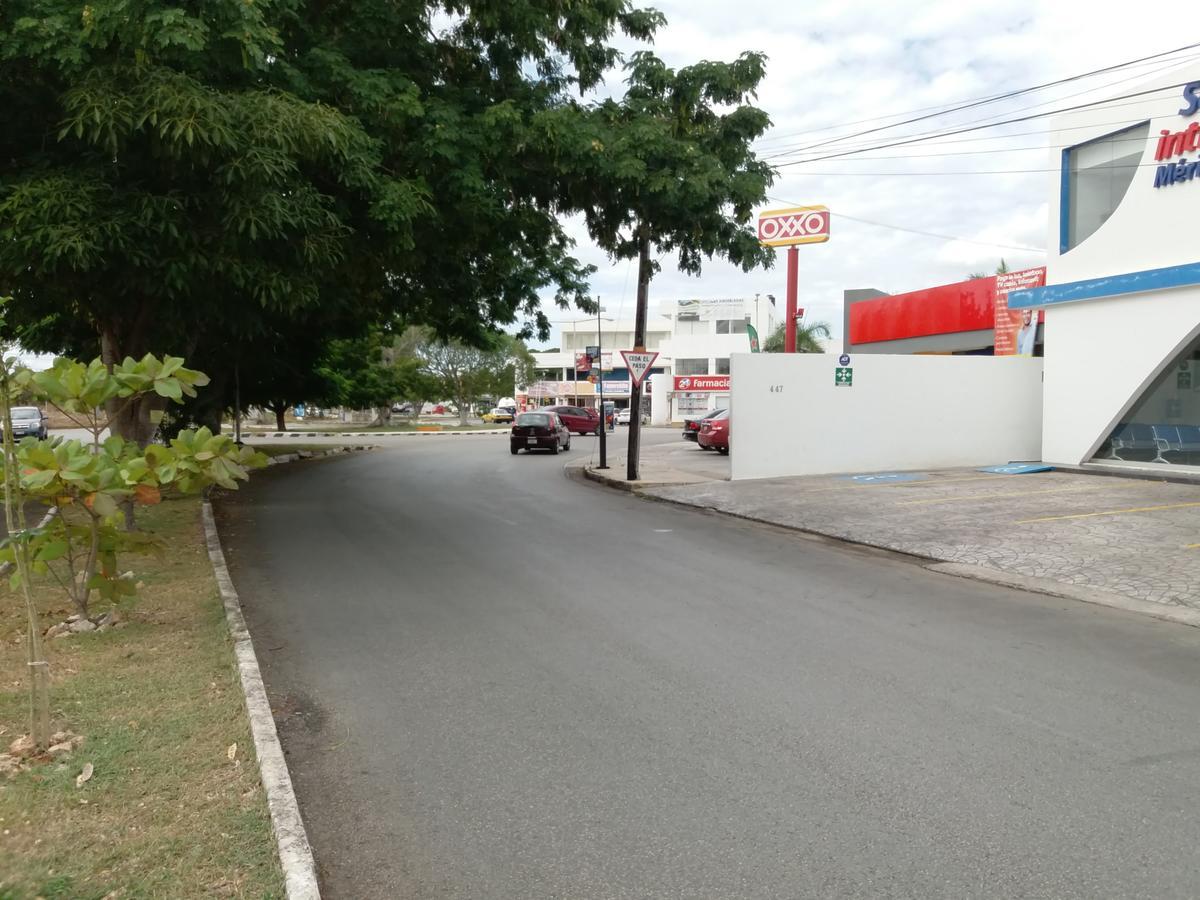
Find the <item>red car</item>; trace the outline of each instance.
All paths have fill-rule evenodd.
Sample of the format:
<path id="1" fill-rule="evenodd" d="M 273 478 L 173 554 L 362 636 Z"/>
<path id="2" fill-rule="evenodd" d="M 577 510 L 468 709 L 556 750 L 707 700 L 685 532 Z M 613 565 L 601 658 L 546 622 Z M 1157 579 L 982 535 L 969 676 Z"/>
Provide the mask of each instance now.
<path id="1" fill-rule="evenodd" d="M 546 408 L 546 411 L 556 413 L 565 425 L 569 431 L 582 435 L 591 434 L 599 434 L 601 427 L 599 414 L 595 410 L 571 406 L 552 406 Z"/>
<path id="2" fill-rule="evenodd" d="M 682 436 L 686 440 L 698 441 L 698 436 L 704 421 L 723 412 L 723 409 L 717 408 L 708 411 L 700 415 L 689 416 L 684 419 L 684 423 Z"/>
<path id="3" fill-rule="evenodd" d="M 510 441 L 510 451 L 512 455 L 517 455 L 521 449 L 532 450 L 536 448 L 548 449 L 556 454 L 561 450 L 566 451 L 570 449 L 570 433 L 561 418 L 552 411 L 546 410 L 519 414 L 511 430 Z"/>
<path id="4" fill-rule="evenodd" d="M 730 418 L 727 410 L 721 410 L 719 413 L 703 420 L 697 438 L 699 446 L 706 449 L 715 449 L 722 454 L 729 454 L 730 424 Z"/>

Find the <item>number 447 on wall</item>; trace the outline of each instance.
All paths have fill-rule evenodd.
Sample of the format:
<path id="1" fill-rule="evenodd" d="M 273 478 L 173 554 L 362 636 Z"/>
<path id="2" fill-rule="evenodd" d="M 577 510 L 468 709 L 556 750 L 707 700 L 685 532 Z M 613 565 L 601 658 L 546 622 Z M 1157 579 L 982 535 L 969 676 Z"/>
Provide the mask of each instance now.
<path id="1" fill-rule="evenodd" d="M 769 392 L 774 393 L 782 393 L 784 388 L 782 384 L 769 385 Z"/>

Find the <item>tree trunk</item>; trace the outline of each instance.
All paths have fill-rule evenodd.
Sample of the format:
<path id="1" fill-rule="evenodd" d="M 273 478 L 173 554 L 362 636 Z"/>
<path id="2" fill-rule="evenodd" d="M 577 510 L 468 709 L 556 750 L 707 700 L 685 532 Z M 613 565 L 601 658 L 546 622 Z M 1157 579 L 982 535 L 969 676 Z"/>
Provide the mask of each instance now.
<path id="1" fill-rule="evenodd" d="M 275 414 L 276 420 L 276 429 L 281 432 L 286 431 L 286 417 L 287 403 L 283 401 L 273 401 L 268 404 L 268 408 Z"/>
<path id="2" fill-rule="evenodd" d="M 166 407 L 166 398 L 150 395 L 131 401 L 116 397 L 106 402 L 110 432 L 145 448 L 155 437 L 162 412 Z M 119 328 L 117 322 L 110 321 L 103 324 L 100 329 L 101 360 L 111 370 L 126 356 L 139 358 L 147 352 L 145 340 L 152 309 L 150 301 L 142 301 L 133 318 L 132 324 L 124 323 L 127 327 Z"/>

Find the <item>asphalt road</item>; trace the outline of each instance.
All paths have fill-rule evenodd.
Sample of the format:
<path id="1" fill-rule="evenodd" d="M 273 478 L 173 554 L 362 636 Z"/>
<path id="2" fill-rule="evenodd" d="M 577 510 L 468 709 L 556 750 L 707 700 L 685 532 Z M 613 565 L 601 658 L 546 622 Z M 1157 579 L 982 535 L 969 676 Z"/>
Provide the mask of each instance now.
<path id="1" fill-rule="evenodd" d="M 638 498 L 564 477 L 563 463 L 591 447 L 579 438 L 567 456 L 510 456 L 503 436 L 409 441 L 391 450 L 270 470 L 220 507 L 223 535 L 261 659 L 328 898 L 1195 897 L 1200 889 L 1200 629 L 932 574 L 907 561 Z"/>

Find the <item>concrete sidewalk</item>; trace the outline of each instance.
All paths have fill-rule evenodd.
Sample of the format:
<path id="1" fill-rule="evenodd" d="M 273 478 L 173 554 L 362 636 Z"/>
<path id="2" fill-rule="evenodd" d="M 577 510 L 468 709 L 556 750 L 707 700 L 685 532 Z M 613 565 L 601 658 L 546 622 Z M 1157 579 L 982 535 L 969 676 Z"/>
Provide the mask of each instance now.
<path id="1" fill-rule="evenodd" d="M 712 451 L 701 450 L 696 443 L 680 438 L 676 441 L 642 446 L 640 457 L 639 480 L 631 482 L 626 480 L 627 459 L 622 444 L 618 453 L 608 453 L 608 470 L 595 469 L 595 458 L 589 461 L 584 473 L 590 478 L 619 489 L 635 491 L 651 487 L 700 484 L 729 479 L 730 472 L 729 458 Z"/>
<path id="2" fill-rule="evenodd" d="M 1065 472 L 999 476 L 971 469 L 861 476 L 824 476 L 729 482 L 677 467 L 688 458 L 675 455 L 674 466 L 663 465 L 652 451 L 647 457 L 637 491 L 646 496 L 919 557 L 940 571 L 1138 611 L 1200 626 L 1200 486 Z"/>

